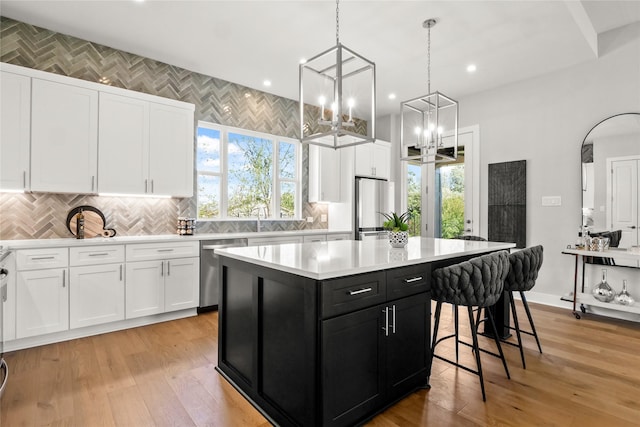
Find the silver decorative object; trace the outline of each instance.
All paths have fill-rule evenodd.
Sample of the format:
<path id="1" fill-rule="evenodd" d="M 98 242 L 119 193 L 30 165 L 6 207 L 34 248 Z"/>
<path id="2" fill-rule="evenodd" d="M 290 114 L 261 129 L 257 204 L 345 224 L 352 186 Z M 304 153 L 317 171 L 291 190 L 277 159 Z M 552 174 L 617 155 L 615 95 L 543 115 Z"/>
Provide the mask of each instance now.
<path id="1" fill-rule="evenodd" d="M 627 281 L 623 279 L 623 286 L 622 291 L 615 296 L 615 302 L 619 304 L 624 305 L 630 306 L 634 304 L 635 300 L 634 299 L 629 293 L 627 290 Z"/>
<path id="2" fill-rule="evenodd" d="M 607 281 L 607 270 L 602 268 L 602 278 L 601 282 L 596 285 L 592 291 L 593 296 L 599 301 L 604 302 L 612 302 L 615 296 L 615 293 Z"/>

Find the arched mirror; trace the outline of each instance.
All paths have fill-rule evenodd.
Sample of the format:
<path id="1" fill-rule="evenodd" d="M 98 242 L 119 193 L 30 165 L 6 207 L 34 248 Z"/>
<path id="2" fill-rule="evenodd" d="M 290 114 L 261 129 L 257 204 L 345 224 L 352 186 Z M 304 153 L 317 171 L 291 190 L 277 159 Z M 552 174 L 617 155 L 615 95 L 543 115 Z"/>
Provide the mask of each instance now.
<path id="1" fill-rule="evenodd" d="M 626 113 L 610 117 L 602 121 L 592 128 L 583 141 L 581 153 L 582 159 L 582 223 L 592 233 L 621 230 L 621 235 L 618 247 L 625 248 L 639 244 L 639 218 L 640 214 L 638 193 L 640 188 L 640 113 Z"/>

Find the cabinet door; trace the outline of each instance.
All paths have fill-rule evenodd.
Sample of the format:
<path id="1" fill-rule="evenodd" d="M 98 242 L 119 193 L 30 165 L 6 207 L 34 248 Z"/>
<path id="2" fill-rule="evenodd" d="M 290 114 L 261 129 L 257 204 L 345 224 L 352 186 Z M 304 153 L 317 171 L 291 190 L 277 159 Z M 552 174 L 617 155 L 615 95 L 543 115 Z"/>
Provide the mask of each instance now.
<path id="1" fill-rule="evenodd" d="M 386 145 L 380 143 L 378 144 L 372 144 L 371 151 L 371 162 L 373 169 L 374 175 L 378 178 L 385 179 L 389 179 L 390 175 L 390 147 Z"/>
<path id="2" fill-rule="evenodd" d="M 341 195 L 340 190 L 341 170 L 340 151 L 328 148 L 311 145 L 309 148 L 309 202 L 340 202 Z"/>
<path id="3" fill-rule="evenodd" d="M 144 194 L 149 184 L 148 180 L 149 170 L 148 160 L 149 146 L 149 102 L 127 97 L 104 93 L 100 93 L 99 134 L 99 155 L 98 184 L 100 193 L 137 194 Z"/>
<path id="4" fill-rule="evenodd" d="M 55 269 L 24 271 L 18 272 L 17 279 L 16 338 L 22 338 L 67 330 L 69 326 L 68 303 L 67 268 L 62 268 Z"/>
<path id="5" fill-rule="evenodd" d="M 185 258 L 181 259 L 173 259 L 165 261 L 165 312 L 173 311 L 196 307 L 199 302 L 199 258 Z"/>
<path id="6" fill-rule="evenodd" d="M 387 356 L 387 399 L 393 400 L 402 396 L 419 385 L 427 383 L 429 374 L 430 342 L 430 293 L 423 293 L 386 304 L 390 309 L 390 331 L 387 340 L 386 352 Z"/>
<path id="7" fill-rule="evenodd" d="M 98 265 L 77 267 L 70 267 L 70 274 L 69 289 L 70 295 L 70 329 L 110 322 L 124 319 L 125 310 L 124 287 L 124 277 L 123 264 Z"/>
<path id="8" fill-rule="evenodd" d="M 147 261 L 143 262 L 126 263 L 125 306 L 127 319 L 161 313 L 164 312 L 164 278 L 165 270 L 164 261 Z"/>
<path id="9" fill-rule="evenodd" d="M 323 419 L 322 426 L 341 426 L 352 425 L 363 416 L 380 407 L 384 398 L 384 377 L 385 355 L 384 348 L 385 342 L 383 306 L 375 306 L 370 308 L 322 321 L 322 381 Z"/>
<path id="10" fill-rule="evenodd" d="M 371 161 L 371 155 L 372 148 L 370 147 L 374 144 L 368 143 L 355 146 L 355 176 L 375 176 L 373 172 L 373 167 Z"/>
<path id="11" fill-rule="evenodd" d="M 31 168 L 31 190 L 49 192 L 91 193 L 96 191 L 97 151 L 98 91 L 33 78 L 32 84 Z"/>
<path id="12" fill-rule="evenodd" d="M 194 114 L 191 110 L 153 103 L 150 103 L 150 150 L 149 165 L 150 187 L 149 192 L 158 195 L 166 195 L 186 197 L 191 197 L 193 193 L 194 161 Z"/>
<path id="13" fill-rule="evenodd" d="M 0 124 L 0 190 L 27 190 L 29 186 L 29 155 L 30 133 L 30 112 L 31 78 L 7 72 L 0 72 Z"/>

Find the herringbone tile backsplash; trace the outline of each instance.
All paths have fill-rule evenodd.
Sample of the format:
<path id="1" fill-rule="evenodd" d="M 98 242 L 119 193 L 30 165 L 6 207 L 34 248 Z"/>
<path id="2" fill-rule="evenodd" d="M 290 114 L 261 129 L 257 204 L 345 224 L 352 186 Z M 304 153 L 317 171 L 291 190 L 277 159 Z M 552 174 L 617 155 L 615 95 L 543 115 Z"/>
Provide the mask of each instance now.
<path id="1" fill-rule="evenodd" d="M 102 79 L 113 86 L 179 100 L 195 104 L 195 119 L 293 138 L 298 138 L 297 102 L 219 79 L 44 29 L 36 27 L 4 17 L 0 17 L 0 61 L 85 80 L 96 82 Z M 175 233 L 177 216 L 196 217 L 196 198 L 182 199 L 153 199 L 104 197 L 80 195 L 30 193 L 24 194 L 0 193 L 0 240 L 71 237 L 65 223 L 69 210 L 80 205 L 93 205 L 105 214 L 107 227 L 116 229 L 118 235 L 142 235 Z M 263 229 L 272 231 L 327 227 L 327 223 L 320 222 L 320 214 L 328 214 L 326 205 L 303 203 L 302 216 L 315 218 L 312 224 L 302 221 L 265 221 Z M 232 232 L 255 231 L 256 221 L 204 221 L 197 224 L 197 232 Z M 308 200 L 308 148 L 303 146 L 302 200 Z M 366 129 L 366 122 L 359 124 Z"/>

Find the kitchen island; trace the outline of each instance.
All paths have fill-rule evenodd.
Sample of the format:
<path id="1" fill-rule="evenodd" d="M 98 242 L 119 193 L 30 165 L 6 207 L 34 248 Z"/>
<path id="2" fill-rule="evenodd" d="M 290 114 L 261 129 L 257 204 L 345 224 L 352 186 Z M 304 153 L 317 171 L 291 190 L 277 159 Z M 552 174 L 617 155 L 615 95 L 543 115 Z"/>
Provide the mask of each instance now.
<path id="1" fill-rule="evenodd" d="M 368 241 L 338 241 L 219 249 L 221 296 L 219 307 L 218 370 L 274 424 L 286 426 L 345 426 L 361 423 L 418 388 L 428 387 L 430 370 L 430 279 L 432 269 L 456 263 L 482 254 L 514 247 L 512 243 L 484 242 L 414 237 L 403 250 L 391 248 L 386 240 Z"/>

